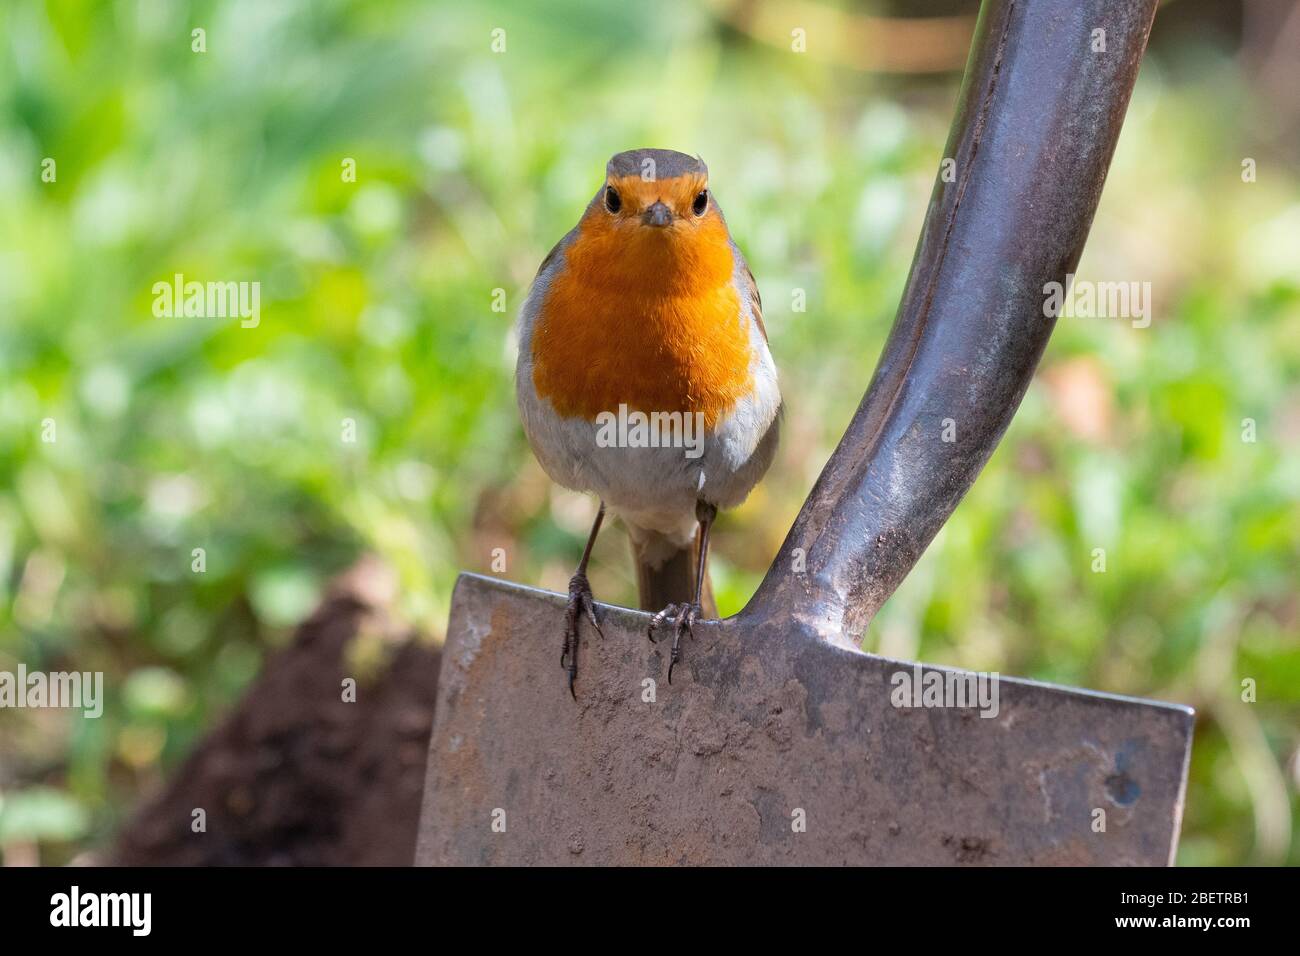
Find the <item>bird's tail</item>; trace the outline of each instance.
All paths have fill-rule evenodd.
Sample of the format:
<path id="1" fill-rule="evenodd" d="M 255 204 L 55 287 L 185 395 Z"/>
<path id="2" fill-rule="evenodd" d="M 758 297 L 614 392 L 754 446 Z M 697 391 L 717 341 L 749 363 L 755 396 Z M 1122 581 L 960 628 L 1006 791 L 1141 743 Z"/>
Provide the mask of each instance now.
<path id="1" fill-rule="evenodd" d="M 629 533 L 637 580 L 640 609 L 657 612 L 670 604 L 688 603 L 694 600 L 697 560 L 697 542 L 693 540 L 684 546 L 659 533 L 629 526 Z M 706 572 L 701 600 L 704 617 L 717 617 L 717 611 L 710 583 Z"/>

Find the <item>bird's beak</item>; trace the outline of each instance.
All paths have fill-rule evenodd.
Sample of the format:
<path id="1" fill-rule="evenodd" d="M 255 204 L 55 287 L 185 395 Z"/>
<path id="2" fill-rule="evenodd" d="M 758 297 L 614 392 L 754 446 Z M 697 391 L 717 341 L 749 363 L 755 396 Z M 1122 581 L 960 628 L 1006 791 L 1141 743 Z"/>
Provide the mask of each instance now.
<path id="1" fill-rule="evenodd" d="M 656 201 L 643 212 L 642 221 L 644 225 L 656 227 L 664 227 L 670 224 L 673 217 L 670 209 L 661 201 Z"/>

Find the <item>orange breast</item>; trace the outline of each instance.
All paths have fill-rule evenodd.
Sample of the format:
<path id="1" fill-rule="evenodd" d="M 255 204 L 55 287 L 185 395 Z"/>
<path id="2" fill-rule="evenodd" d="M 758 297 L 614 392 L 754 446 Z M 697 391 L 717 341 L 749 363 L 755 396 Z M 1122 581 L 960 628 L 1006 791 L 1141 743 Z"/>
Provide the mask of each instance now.
<path id="1" fill-rule="evenodd" d="M 752 388 L 751 349 L 732 279 L 734 262 L 724 222 L 712 212 L 701 221 L 670 227 L 671 232 L 609 221 L 596 210 L 582 222 L 580 232 L 565 251 L 564 267 L 553 279 L 538 316 L 533 335 L 534 383 L 538 395 L 549 399 L 560 414 L 594 420 L 601 411 L 617 412 L 619 404 L 644 412 L 702 412 L 710 429 Z"/>

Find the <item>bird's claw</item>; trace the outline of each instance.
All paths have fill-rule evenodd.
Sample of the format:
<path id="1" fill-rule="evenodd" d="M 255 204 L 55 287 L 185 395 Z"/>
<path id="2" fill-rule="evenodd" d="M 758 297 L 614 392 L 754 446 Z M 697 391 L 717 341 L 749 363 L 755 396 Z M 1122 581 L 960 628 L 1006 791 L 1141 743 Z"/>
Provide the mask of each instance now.
<path id="1" fill-rule="evenodd" d="M 561 668 L 568 671 L 568 684 L 571 695 L 576 700 L 575 682 L 577 671 L 577 656 L 580 616 L 584 614 L 599 636 L 604 637 L 594 610 L 594 598 L 586 574 L 580 571 L 574 574 L 569 583 L 569 595 L 564 618 L 565 633 L 560 662 Z"/>
<path id="2" fill-rule="evenodd" d="M 652 643 L 658 642 L 655 636 L 656 629 L 661 626 L 664 622 L 670 618 L 675 618 L 680 609 L 680 605 L 672 603 L 654 615 L 647 629 L 647 636 Z"/>
<path id="3" fill-rule="evenodd" d="M 693 625 L 702 614 L 702 607 L 698 604 L 670 604 L 653 617 L 648 627 L 648 636 L 652 643 L 658 643 L 654 632 L 667 621 L 672 620 L 674 635 L 671 651 L 667 683 L 671 684 L 673 669 L 680 659 L 680 647 L 682 636 L 687 633 L 693 638 Z"/>

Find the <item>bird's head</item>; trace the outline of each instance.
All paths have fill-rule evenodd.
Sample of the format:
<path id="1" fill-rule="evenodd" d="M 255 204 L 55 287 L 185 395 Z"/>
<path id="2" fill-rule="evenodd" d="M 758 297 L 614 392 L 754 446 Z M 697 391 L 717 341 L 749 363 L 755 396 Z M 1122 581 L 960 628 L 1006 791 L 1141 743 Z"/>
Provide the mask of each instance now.
<path id="1" fill-rule="evenodd" d="M 639 246 L 663 243 L 679 245 L 726 238 L 726 226 L 709 190 L 708 169 L 700 159 L 676 151 L 660 149 L 636 149 L 615 154 L 607 164 L 605 181 L 588 210 L 588 225 Z"/>

